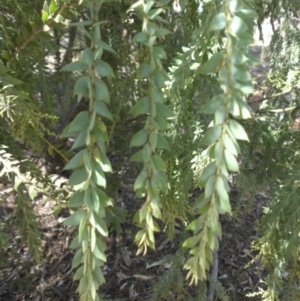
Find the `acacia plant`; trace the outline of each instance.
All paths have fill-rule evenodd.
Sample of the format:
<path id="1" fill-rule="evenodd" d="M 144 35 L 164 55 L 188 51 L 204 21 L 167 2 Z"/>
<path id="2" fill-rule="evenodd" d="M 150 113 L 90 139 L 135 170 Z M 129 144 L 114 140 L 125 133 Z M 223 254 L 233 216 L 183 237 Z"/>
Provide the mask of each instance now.
<path id="1" fill-rule="evenodd" d="M 106 282 L 101 269 L 107 260 L 105 252 L 109 228 L 107 214 L 113 210 L 115 193 L 128 174 L 135 177 L 133 188 L 141 205 L 132 220 L 138 229 L 134 239 L 138 254 L 146 254 L 149 248 L 155 250 L 155 233 L 164 228 L 169 238 L 173 239 L 176 219 L 186 224 L 185 233 L 172 269 L 165 279 L 182 278 L 181 263 L 191 284 L 201 287 L 196 298 L 200 298 L 222 235 L 219 215 L 232 213 L 229 180 L 232 174 L 240 174 L 234 183 L 243 195 L 269 186 L 274 198 L 269 204 L 261 224 L 261 238 L 253 244 L 269 274 L 262 295 L 265 300 L 279 300 L 281 287 L 292 285 L 290 296 L 296 301 L 300 275 L 295 270 L 299 253 L 298 191 L 299 171 L 298 133 L 289 131 L 290 124 L 297 117 L 299 88 L 299 31 L 294 23 L 299 9 L 298 1 L 214 0 L 171 1 L 165 0 L 114 1 L 110 0 L 37 0 L 29 2 L 22 0 L 9 0 L 0 3 L 0 142 L 0 177 L 9 179 L 14 190 L 17 218 L 13 219 L 18 225 L 23 242 L 27 244 L 36 261 L 42 256 L 37 219 L 31 204 L 37 197 L 56 200 L 55 213 L 64 207 L 69 209 L 70 214 L 63 224 L 77 227 L 77 233 L 70 247 L 75 250 L 72 266 L 75 281 L 79 281 L 78 291 L 81 300 L 100 300 L 98 288 Z M 280 18 L 284 20 L 274 35 L 271 45 L 271 68 L 266 80 L 275 92 L 262 105 L 261 110 L 253 114 L 246 100 L 254 92 L 249 68 L 258 62 L 250 53 L 249 46 L 253 41 L 253 29 L 269 16 L 273 22 Z M 265 154 L 258 165 L 254 159 L 255 150 L 263 145 Z M 190 190 L 198 187 L 202 194 L 194 201 L 189 199 Z M 0 234 L 0 244 L 3 250 L 9 246 L 9 236 Z M 160 300 L 164 289 L 171 286 L 169 282 L 163 287 L 158 286 L 155 299 Z M 289 281 L 284 284 L 282 276 L 284 271 L 290 271 Z M 287 91 L 292 93 L 291 99 L 279 98 Z M 46 170 L 40 171 L 40 164 L 46 165 Z M 245 186 L 245 178 L 253 184 Z M 291 44 L 290 53 L 284 50 Z M 127 159 L 130 155 L 130 168 Z"/>

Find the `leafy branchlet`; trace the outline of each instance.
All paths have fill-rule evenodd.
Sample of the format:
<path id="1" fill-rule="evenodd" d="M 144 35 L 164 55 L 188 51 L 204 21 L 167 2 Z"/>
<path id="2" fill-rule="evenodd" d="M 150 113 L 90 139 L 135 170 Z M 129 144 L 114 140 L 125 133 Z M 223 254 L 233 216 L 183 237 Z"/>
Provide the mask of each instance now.
<path id="1" fill-rule="evenodd" d="M 65 167 L 66 170 L 73 171 L 68 183 L 76 189 L 69 202 L 69 207 L 74 209 L 74 213 L 65 221 L 66 225 L 78 226 L 78 233 L 70 247 L 77 250 L 72 263 L 72 268 L 77 270 L 74 276 L 74 280 L 79 280 L 79 286 L 77 290 L 80 295 L 80 300 L 100 300 L 97 291 L 99 286 L 105 282 L 101 269 L 106 261 L 105 249 L 108 230 L 105 221 L 106 207 L 112 206 L 112 200 L 105 194 L 106 182 L 105 173 L 113 171 L 106 153 L 108 138 L 107 128 L 102 118 L 112 120 L 112 116 L 106 105 L 110 103 L 109 91 L 102 77 L 114 77 L 114 73 L 110 65 L 101 59 L 104 50 L 114 52 L 108 44 L 101 40 L 101 23 L 98 19 L 99 11 L 104 1 L 92 0 L 88 2 L 91 19 L 77 24 L 82 27 L 89 26 L 91 31 L 83 30 L 91 45 L 84 50 L 80 59 L 65 66 L 62 70 L 71 72 L 79 71 L 85 74 L 77 80 L 73 91 L 80 99 L 86 96 L 89 100 L 89 110 L 80 112 L 77 116 L 65 129 L 62 135 L 64 137 L 76 137 L 71 149 L 80 149 Z"/>
<path id="2" fill-rule="evenodd" d="M 237 159 L 240 150 L 237 140 L 248 140 L 248 136 L 240 123 L 236 119 L 250 118 L 250 111 L 242 96 L 252 92 L 251 77 L 248 68 L 252 61 L 243 51 L 252 41 L 252 32 L 253 20 L 256 14 L 251 5 L 251 1 L 247 4 L 242 1 L 227 1 L 223 2 L 219 13 L 212 18 L 210 25 L 210 31 L 224 31 L 224 37 L 227 41 L 225 49 L 214 54 L 202 65 L 200 72 L 206 74 L 218 72 L 221 86 L 223 93 L 215 96 L 202 108 L 202 113 L 215 115 L 202 140 L 202 144 L 209 145 L 204 154 L 208 161 L 198 181 L 199 187 L 205 191 L 195 202 L 195 206 L 200 216 L 186 227 L 195 234 L 184 242 L 183 246 L 189 248 L 191 256 L 183 267 L 188 270 L 187 278 L 191 278 L 191 284 L 206 279 L 206 271 L 212 262 L 212 251 L 218 248 L 218 242 L 222 234 L 218 214 L 231 213 L 231 207 L 229 199 L 229 193 L 230 189 L 228 184 L 229 172 L 239 172 L 239 167 Z M 232 119 L 230 115 L 236 118 Z"/>
<path id="3" fill-rule="evenodd" d="M 142 149 L 132 156 L 132 160 L 139 162 L 143 162 L 144 165 L 142 170 L 135 181 L 134 188 L 138 196 L 147 198 L 142 207 L 134 216 L 134 222 L 142 229 L 136 234 L 135 241 L 138 247 L 137 254 L 141 253 L 146 254 L 148 247 L 155 249 L 155 243 L 154 232 L 159 231 L 159 227 L 154 218 L 158 219 L 162 219 L 161 208 L 160 193 L 166 191 L 167 185 L 167 181 L 165 165 L 158 151 L 160 149 L 168 149 L 169 145 L 163 133 L 168 127 L 167 119 L 173 117 L 173 113 L 165 104 L 164 94 L 162 90 L 168 77 L 167 73 L 162 68 L 161 60 L 166 58 L 166 52 L 160 47 L 155 45 L 156 39 L 170 33 L 167 29 L 158 27 L 157 22 L 164 22 L 160 15 L 163 11 L 159 1 L 137 1 L 131 8 L 131 10 L 136 10 L 140 13 L 143 20 L 142 31 L 136 34 L 132 41 L 139 42 L 145 49 L 146 58 L 140 65 L 137 71 L 138 78 L 142 80 L 147 80 L 148 86 L 147 94 L 137 102 L 131 110 L 131 113 L 135 116 L 147 114 L 146 120 L 144 128 L 135 134 L 132 139 L 130 145 L 132 147 L 142 147 Z"/>

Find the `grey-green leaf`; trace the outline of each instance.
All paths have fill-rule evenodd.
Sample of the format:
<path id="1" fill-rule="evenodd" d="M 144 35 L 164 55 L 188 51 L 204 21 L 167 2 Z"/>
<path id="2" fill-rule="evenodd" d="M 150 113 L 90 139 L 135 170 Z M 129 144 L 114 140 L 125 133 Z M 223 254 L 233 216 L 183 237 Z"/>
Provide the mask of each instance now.
<path id="1" fill-rule="evenodd" d="M 224 53 L 222 52 L 217 52 L 207 61 L 206 61 L 200 69 L 199 72 L 203 74 L 214 73 L 219 71 L 223 63 Z"/>
<path id="2" fill-rule="evenodd" d="M 83 111 L 79 113 L 72 122 L 70 128 L 70 132 L 80 132 L 88 127 L 89 123 L 89 116 L 87 111 Z"/>
<path id="3" fill-rule="evenodd" d="M 84 167 L 83 167 L 76 169 L 72 174 L 69 180 L 69 185 L 74 186 L 80 184 L 84 182 L 88 179 L 89 174 L 88 173 Z"/>
<path id="4" fill-rule="evenodd" d="M 210 100 L 201 108 L 200 112 L 204 114 L 214 114 L 216 110 L 220 108 L 220 106 L 224 105 L 224 98 L 223 94 L 218 94 L 220 95 L 215 96 Z"/>
<path id="5" fill-rule="evenodd" d="M 147 97 L 143 97 L 142 99 L 138 100 L 136 104 L 131 108 L 130 113 L 131 114 L 135 116 L 142 115 L 142 114 L 146 114 L 150 113 L 150 105 L 149 98 Z"/>
<path id="6" fill-rule="evenodd" d="M 236 139 L 241 140 L 249 141 L 249 140 L 248 136 L 246 132 L 240 123 L 239 123 L 235 120 L 234 119 L 230 119 L 229 123 L 229 127 L 233 135 Z"/>
<path id="7" fill-rule="evenodd" d="M 84 213 L 84 212 L 80 210 L 81 211 L 77 211 L 67 218 L 64 222 L 65 225 L 70 226 L 75 226 L 79 225 L 80 222 L 82 217 L 83 217 Z"/>
<path id="8" fill-rule="evenodd" d="M 160 28 L 156 30 L 155 33 L 156 37 L 159 37 L 167 35 L 172 33 L 171 31 L 165 28 Z"/>
<path id="9" fill-rule="evenodd" d="M 235 172 L 239 172 L 239 166 L 235 156 L 227 150 L 225 150 L 225 159 L 228 170 Z"/>
<path id="10" fill-rule="evenodd" d="M 201 142 L 203 144 L 207 144 L 207 145 L 211 144 L 215 142 L 220 138 L 222 131 L 222 127 L 219 125 L 215 125 L 217 126 L 210 127 L 206 132 Z"/>
<path id="11" fill-rule="evenodd" d="M 113 118 L 110 112 L 105 104 L 100 100 L 96 100 L 94 104 L 94 108 L 98 115 L 106 118 L 112 121 L 113 119 Z"/>
<path id="12" fill-rule="evenodd" d="M 146 142 L 148 138 L 148 132 L 143 129 L 142 129 L 134 135 L 130 143 L 130 147 L 136 147 L 143 146 Z"/>
<path id="13" fill-rule="evenodd" d="M 107 62 L 101 60 L 99 61 L 98 61 L 95 67 L 96 70 L 99 75 L 104 77 L 108 76 L 111 77 L 115 77 L 115 75 L 112 68 L 111 67 Z"/>
<path id="14" fill-rule="evenodd" d="M 64 71 L 68 72 L 83 71 L 87 69 L 88 67 L 89 66 L 85 63 L 78 61 L 70 63 L 65 66 L 60 70 L 61 72 Z"/>
<path id="15" fill-rule="evenodd" d="M 103 80 L 102 80 L 98 78 L 96 80 L 96 100 L 101 100 L 107 103 L 109 103 L 110 100 L 108 88 L 107 87 Z"/>
<path id="16" fill-rule="evenodd" d="M 226 25 L 226 17 L 224 12 L 221 12 L 213 17 L 210 23 L 210 27 L 209 25 L 211 31 L 215 31 L 224 29 Z"/>
<path id="17" fill-rule="evenodd" d="M 75 94 L 78 95 L 83 95 L 87 96 L 89 93 L 89 78 L 88 76 L 84 76 L 80 78 L 79 78 L 75 84 L 74 91 Z"/>

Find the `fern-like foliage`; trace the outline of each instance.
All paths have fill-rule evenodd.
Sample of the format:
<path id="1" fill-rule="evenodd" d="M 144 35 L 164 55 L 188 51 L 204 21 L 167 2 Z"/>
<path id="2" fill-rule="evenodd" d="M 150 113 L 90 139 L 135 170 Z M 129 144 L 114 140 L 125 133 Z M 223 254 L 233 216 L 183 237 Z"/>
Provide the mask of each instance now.
<path id="1" fill-rule="evenodd" d="M 37 217 L 34 211 L 32 204 L 37 197 L 43 197 L 45 201 L 50 198 L 56 200 L 57 204 L 61 204 L 63 200 L 69 196 L 71 190 L 64 187 L 60 187 L 61 180 L 56 178 L 50 178 L 42 176 L 40 171 L 37 171 L 31 163 L 25 160 L 16 159 L 9 151 L 8 146 L 1 145 L 0 152 L 0 177 L 8 177 L 12 184 L 15 198 L 15 210 L 12 217 L 15 223 L 19 228 L 22 241 L 28 246 L 29 250 L 35 260 L 39 262 L 41 257 L 40 238 L 40 232 L 37 223 Z M 6 245 L 5 236 L 2 236 L 4 246 Z M 0 197 L 2 202 L 5 195 Z"/>

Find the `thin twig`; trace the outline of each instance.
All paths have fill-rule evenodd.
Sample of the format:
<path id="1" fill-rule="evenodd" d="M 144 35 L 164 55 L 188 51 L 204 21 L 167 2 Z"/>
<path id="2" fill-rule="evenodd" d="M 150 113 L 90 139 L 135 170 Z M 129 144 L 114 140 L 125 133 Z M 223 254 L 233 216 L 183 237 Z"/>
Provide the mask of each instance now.
<path id="1" fill-rule="evenodd" d="M 213 252 L 213 261 L 211 275 L 211 280 L 209 286 L 207 297 L 207 301 L 212 301 L 214 300 L 215 290 L 215 283 L 217 282 L 218 270 L 218 253 L 216 249 Z"/>

